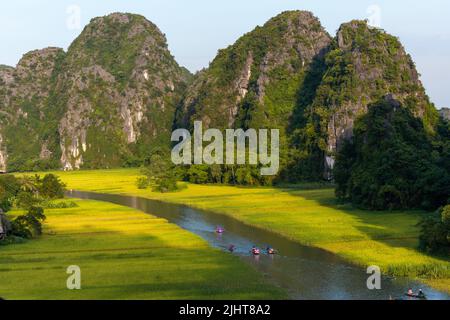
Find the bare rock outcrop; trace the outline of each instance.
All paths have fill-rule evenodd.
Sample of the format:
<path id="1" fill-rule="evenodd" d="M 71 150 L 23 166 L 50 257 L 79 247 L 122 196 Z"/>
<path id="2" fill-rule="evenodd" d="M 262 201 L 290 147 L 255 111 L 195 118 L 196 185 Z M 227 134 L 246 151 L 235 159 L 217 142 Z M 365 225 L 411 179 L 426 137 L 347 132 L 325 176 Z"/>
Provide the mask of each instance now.
<path id="1" fill-rule="evenodd" d="M 250 119 L 256 119 L 260 125 L 264 123 L 282 127 L 286 127 L 290 116 L 295 108 L 296 98 L 296 93 L 301 84 L 302 78 L 314 58 L 326 49 L 332 39 L 323 28 L 318 19 L 309 12 L 303 11 L 289 11 L 281 14 L 237 40 L 235 44 L 219 52 L 217 56 L 206 70 L 198 74 L 195 80 L 188 89 L 182 105 L 177 112 L 177 120 L 178 126 L 191 127 L 194 120 L 207 121 L 209 126 L 220 128 L 238 126 Z"/>

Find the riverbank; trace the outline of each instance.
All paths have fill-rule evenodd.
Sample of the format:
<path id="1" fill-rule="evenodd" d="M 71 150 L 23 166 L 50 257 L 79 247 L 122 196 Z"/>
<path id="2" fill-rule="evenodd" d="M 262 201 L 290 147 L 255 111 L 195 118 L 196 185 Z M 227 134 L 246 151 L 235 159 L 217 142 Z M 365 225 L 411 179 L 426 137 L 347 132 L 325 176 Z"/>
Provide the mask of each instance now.
<path id="1" fill-rule="evenodd" d="M 200 238 L 168 222 L 129 208 L 102 202 L 70 199 L 79 206 L 73 208 L 45 210 L 47 219 L 44 225 L 44 232 L 41 237 L 19 244 L 0 246 L 0 296 L 5 299 L 196 299 L 276 299 L 285 298 L 285 294 L 270 285 L 248 265 L 236 257 L 211 248 Z M 66 287 L 66 268 L 74 264 L 81 268 L 81 290 L 70 291 Z"/>
<path id="2" fill-rule="evenodd" d="M 303 244 L 318 247 L 334 253 L 353 263 L 366 267 L 370 265 L 379 265 L 385 274 L 418 278 L 443 291 L 450 292 L 450 259 L 431 257 L 417 250 L 418 229 L 416 224 L 425 213 L 417 211 L 375 212 L 355 209 L 348 205 L 341 205 L 336 202 L 333 189 L 307 190 L 300 188 L 279 189 L 275 188 L 242 188 L 226 186 L 196 185 L 189 184 L 186 189 L 179 192 L 163 194 L 139 189 L 134 185 L 139 173 L 138 169 L 120 169 L 116 170 L 65 172 L 56 173 L 68 184 L 68 188 L 94 192 L 132 195 L 187 205 L 229 215 L 245 223 L 272 231 Z"/>

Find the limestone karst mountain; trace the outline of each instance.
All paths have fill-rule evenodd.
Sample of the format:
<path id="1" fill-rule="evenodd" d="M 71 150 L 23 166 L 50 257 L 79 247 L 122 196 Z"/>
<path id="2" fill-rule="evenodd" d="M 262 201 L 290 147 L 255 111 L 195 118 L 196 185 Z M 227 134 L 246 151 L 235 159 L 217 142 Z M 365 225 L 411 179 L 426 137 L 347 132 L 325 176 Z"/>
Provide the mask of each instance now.
<path id="1" fill-rule="evenodd" d="M 193 120 L 202 120 L 205 126 L 224 127 L 280 128 L 282 136 L 281 160 L 285 170 L 281 175 L 283 179 L 295 181 L 330 178 L 335 154 L 340 142 L 352 136 L 353 124 L 358 117 L 366 113 L 368 105 L 390 93 L 424 122 L 431 133 L 438 117 L 435 107 L 430 103 L 413 62 L 398 39 L 379 29 L 371 27 L 364 21 L 352 21 L 341 26 L 334 38 L 329 36 L 315 17 L 310 12 L 294 11 L 283 13 L 239 39 L 235 44 L 220 52 L 208 68 L 199 74 L 186 92 L 184 101 L 177 113 L 177 122 L 184 126 L 192 126 Z"/>
<path id="2" fill-rule="evenodd" d="M 84 167 L 100 167 L 119 166 L 128 162 L 132 163 L 134 158 L 143 157 L 155 146 L 160 146 L 170 140 L 170 136 L 175 108 L 190 76 L 189 72 L 179 66 L 168 50 L 166 38 L 156 26 L 141 16 L 117 13 L 104 17 L 93 19 L 70 47 L 55 87 L 56 103 L 62 116 L 58 127 L 60 142 L 62 167 L 69 169 Z"/>
<path id="3" fill-rule="evenodd" d="M 167 143 L 170 136 L 175 108 L 191 75 L 187 70 L 179 66 L 168 50 L 166 38 L 156 26 L 140 15 L 115 13 L 108 16 L 93 19 L 65 53 L 60 49 L 47 49 L 26 54 L 16 68 L 1 67 L 2 115 L 2 150 L 0 159 L 7 159 L 8 170 L 28 170 L 58 166 L 65 169 L 96 168 L 134 164 L 135 159 L 142 157 L 152 149 Z"/>
<path id="4" fill-rule="evenodd" d="M 331 42 L 331 38 L 321 25 L 319 20 L 309 12 L 301 11 L 283 12 L 270 20 L 263 27 L 259 27 L 238 39 L 235 44 L 219 52 L 208 68 L 199 74 L 188 89 L 182 107 L 179 111 L 179 122 L 183 125 L 189 125 L 195 120 L 202 120 L 206 126 L 224 128 L 257 125 L 265 125 L 286 127 L 290 116 L 296 105 L 297 93 L 302 84 L 305 75 L 315 57 L 323 55 Z"/>
<path id="5" fill-rule="evenodd" d="M 330 177 L 334 161 L 334 156 L 341 143 L 352 136 L 354 123 L 356 119 L 367 112 L 367 106 L 387 95 L 391 95 L 405 107 L 411 110 L 416 117 L 421 118 L 428 132 L 432 133 L 439 117 L 436 110 L 426 94 L 411 56 L 407 53 L 398 39 L 382 30 L 371 27 L 364 21 L 352 21 L 341 25 L 317 71 L 312 73 L 310 77 L 311 85 L 305 87 L 310 91 L 300 95 L 296 117 L 294 140 L 304 156 L 295 161 L 301 175 L 308 178 L 317 179 L 325 172 L 325 177 Z"/>
<path id="6" fill-rule="evenodd" d="M 59 162 L 54 160 L 54 154 L 57 149 L 57 143 L 47 129 L 49 126 L 47 114 L 52 112 L 47 103 L 52 87 L 53 80 L 57 67 L 64 55 L 63 50 L 58 48 L 45 48 L 47 49 L 33 51 L 24 55 L 15 68 L 3 66 L 0 70 L 0 170 L 17 170 L 30 169 L 36 165 L 45 168 L 57 166 Z"/>
<path id="7" fill-rule="evenodd" d="M 301 179 L 314 180 L 329 177 L 334 155 L 342 140 L 352 137 L 353 122 L 367 111 L 367 105 L 389 93 L 421 119 L 431 135 L 439 114 L 427 97 L 414 64 L 398 39 L 379 29 L 369 27 L 365 21 L 352 21 L 341 26 L 334 38 L 327 33 L 311 12 L 290 11 L 282 13 L 238 39 L 234 45 L 220 51 L 209 67 L 193 76 L 176 62 L 168 50 L 166 38 L 154 24 L 139 15 L 119 13 L 93 19 L 65 53 L 62 49 L 50 48 L 27 53 L 15 68 L 0 65 L 0 171 L 35 170 L 52 168 L 75 169 L 141 165 L 154 149 L 170 147 L 170 133 L 174 127 L 192 128 L 194 120 L 202 120 L 205 127 L 279 128 L 281 132 L 281 179 L 297 181 Z"/>

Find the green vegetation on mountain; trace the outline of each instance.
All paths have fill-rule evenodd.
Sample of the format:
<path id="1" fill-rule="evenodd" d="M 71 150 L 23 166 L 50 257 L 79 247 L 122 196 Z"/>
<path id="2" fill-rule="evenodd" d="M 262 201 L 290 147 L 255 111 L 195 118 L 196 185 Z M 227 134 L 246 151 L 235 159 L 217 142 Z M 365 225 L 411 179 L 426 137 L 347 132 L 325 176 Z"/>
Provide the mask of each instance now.
<path id="1" fill-rule="evenodd" d="M 297 103 L 299 90 L 303 87 L 305 77 L 312 67 L 311 63 L 315 58 L 323 56 L 332 39 L 321 25 L 319 20 L 309 12 L 301 11 L 289 11 L 276 16 L 263 25 L 244 35 L 228 48 L 221 50 L 207 69 L 199 73 L 187 90 L 184 100 L 177 111 L 176 122 L 178 127 L 192 129 L 194 121 L 201 121 L 206 128 L 251 128 L 260 129 L 267 128 L 280 130 L 280 161 L 284 167 L 290 154 L 288 128 Z M 188 172 L 188 179 L 192 181 L 192 171 L 201 172 L 208 177 L 207 181 L 214 182 L 218 180 L 226 183 L 260 185 L 270 183 L 273 179 L 266 179 L 258 174 L 252 174 L 259 170 L 254 166 L 217 166 L 213 169 L 197 166 Z"/>
<path id="2" fill-rule="evenodd" d="M 204 128 L 267 128 L 280 130 L 280 173 L 273 177 L 261 177 L 258 166 L 242 165 L 189 166 L 181 173 L 184 180 L 197 183 L 217 183 L 247 185 L 263 185 L 289 182 L 331 180 L 336 156 L 353 134 L 354 124 L 367 114 L 369 106 L 390 93 L 423 126 L 412 132 L 433 144 L 439 140 L 439 114 L 425 93 L 414 63 L 397 38 L 379 29 L 368 26 L 367 22 L 355 20 L 341 25 L 334 39 L 327 33 L 313 14 L 303 11 L 290 11 L 282 13 L 238 39 L 234 44 L 220 51 L 208 68 L 193 76 L 185 69 L 179 66 L 168 50 L 166 38 L 156 26 L 140 15 L 116 13 L 93 19 L 65 53 L 60 49 L 50 48 L 26 54 L 16 68 L 0 66 L 0 171 L 19 171 L 56 168 L 73 169 L 149 166 L 152 155 L 160 150 L 166 155 L 171 146 L 170 133 L 174 127 L 192 129 L 194 121 L 201 120 Z M 436 171 L 424 183 L 436 183 Z M 419 152 L 426 154 L 428 149 L 423 145 Z M 441 144 L 432 146 L 433 150 L 445 147 Z M 430 200 L 430 208 L 436 201 Z"/>
<path id="3" fill-rule="evenodd" d="M 366 21 L 353 21 L 341 26 L 322 63 L 318 63 L 318 70 L 311 75 L 311 87 L 314 91 L 300 97 L 297 123 L 293 123 L 295 128 L 292 139 L 300 155 L 294 167 L 298 169 L 298 176 L 293 176 L 295 180 L 304 178 L 316 180 L 323 176 L 331 178 L 332 159 L 345 141 L 351 137 L 355 120 L 367 112 L 367 106 L 388 94 L 392 94 L 397 99 L 417 117 L 421 119 L 428 133 L 433 134 L 438 120 L 438 113 L 426 95 L 411 57 L 406 53 L 399 40 L 383 31 L 369 26 Z M 323 76 L 318 84 L 317 76 Z"/>
<path id="4" fill-rule="evenodd" d="M 64 56 L 63 50 L 56 48 L 45 48 L 47 49 L 33 51 L 24 55 L 15 69 L 11 68 L 0 70 L 2 81 L 0 81 L 0 91 L 3 90 L 4 95 L 0 94 L 0 111 L 2 115 L 0 119 L 0 136 L 4 138 L 0 142 L 0 148 L 3 153 L 4 162 L 1 166 L 7 166 L 8 171 L 41 170 L 59 167 L 59 163 L 54 154 L 58 148 L 55 134 L 56 128 L 47 116 L 55 111 L 48 107 L 48 100 L 57 68 Z"/>
<path id="5" fill-rule="evenodd" d="M 59 125 L 59 132 L 61 140 L 62 160 L 66 168 L 95 168 L 142 164 L 154 148 L 169 147 L 169 143 L 175 109 L 190 75 L 185 69 L 178 66 L 168 49 L 165 37 L 156 26 L 141 16 L 117 13 L 104 17 L 93 19 L 69 48 L 57 89 L 57 99 L 62 102 L 58 109 L 64 110 Z"/>
<path id="6" fill-rule="evenodd" d="M 423 208 L 432 210 L 446 204 L 450 199 L 450 131 L 448 126 L 441 126 L 436 138 L 428 136 L 422 121 L 414 117 L 411 111 L 390 97 L 370 105 L 367 114 L 356 121 L 354 131 L 354 135 L 351 139 L 346 141 L 338 153 L 334 175 L 337 185 L 336 193 L 338 197 L 348 199 L 354 204 L 366 208 L 379 210 L 386 209 Z"/>
<path id="7" fill-rule="evenodd" d="M 426 218 L 421 221 L 420 225 L 421 229 L 420 242 L 420 248 L 425 251 L 434 254 L 441 254 L 444 256 L 450 256 L 450 205 L 447 205 L 440 210 L 434 215 Z"/>
<path id="8" fill-rule="evenodd" d="M 4 167 L 9 171 L 25 171 L 55 168 L 76 169 L 81 167 L 90 168 L 121 166 L 135 166 L 143 164 L 153 148 L 170 147 L 169 143 L 175 109 L 191 76 L 187 70 L 179 66 L 169 52 L 165 37 L 156 26 L 139 15 L 114 13 L 108 16 L 93 19 L 69 48 L 66 54 L 61 49 L 51 48 L 30 52 L 23 57 L 16 68 L 1 66 L 0 72 L 0 169 Z"/>
<path id="9" fill-rule="evenodd" d="M 321 25 L 318 19 L 308 12 L 298 11 L 292 11 L 283 13 L 270 20 L 264 26 L 259 27 L 240 38 L 232 46 L 220 51 L 207 70 L 199 74 L 188 90 L 181 114 L 181 125 L 190 125 L 195 120 L 203 120 L 207 126 L 216 128 L 243 127 L 276 127 L 285 128 L 295 105 L 297 91 L 302 81 L 304 71 L 309 65 L 314 56 L 320 53 L 330 43 L 330 38 Z"/>

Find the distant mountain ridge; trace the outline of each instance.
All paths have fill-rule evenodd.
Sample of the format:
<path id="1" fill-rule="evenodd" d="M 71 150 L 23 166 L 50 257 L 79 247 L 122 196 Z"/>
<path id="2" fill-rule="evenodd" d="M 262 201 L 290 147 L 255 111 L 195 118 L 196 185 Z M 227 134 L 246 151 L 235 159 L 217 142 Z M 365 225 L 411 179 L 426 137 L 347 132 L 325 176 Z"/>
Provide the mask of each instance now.
<path id="1" fill-rule="evenodd" d="M 178 64 L 168 50 L 166 38 L 155 25 L 140 15 L 117 13 L 93 19 L 66 52 L 57 48 L 48 48 L 27 53 L 15 68 L 0 65 L 0 171 L 95 168 L 135 166 L 145 163 L 153 150 L 170 148 L 170 133 L 175 127 L 191 128 L 194 120 L 202 120 L 205 127 L 279 128 L 281 133 L 281 178 L 285 180 L 316 179 L 329 176 L 335 154 L 341 140 L 351 138 L 354 120 L 367 111 L 367 105 L 390 93 L 423 121 L 431 135 L 439 114 L 427 97 L 411 57 L 407 54 L 398 39 L 381 30 L 370 27 L 363 21 L 352 21 L 342 25 L 334 38 L 328 34 L 314 14 L 304 11 L 290 11 L 282 13 L 238 39 L 236 43 L 220 51 L 208 68 L 194 75 Z"/>

